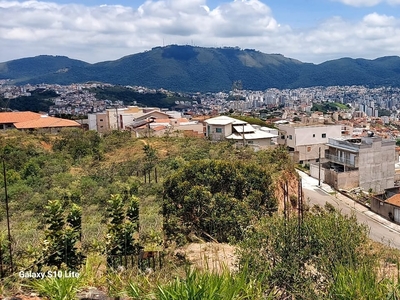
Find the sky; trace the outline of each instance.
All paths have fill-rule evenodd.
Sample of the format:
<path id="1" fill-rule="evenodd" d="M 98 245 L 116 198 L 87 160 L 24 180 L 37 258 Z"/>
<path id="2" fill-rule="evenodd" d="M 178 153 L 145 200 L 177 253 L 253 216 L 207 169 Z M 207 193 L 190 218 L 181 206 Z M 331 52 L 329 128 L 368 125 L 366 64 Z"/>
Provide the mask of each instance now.
<path id="1" fill-rule="evenodd" d="M 395 55 L 400 57 L 400 0 L 130 0 L 90 0 L 82 1 L 66 0 L 44 1 L 16 1 L 0 0 L 0 62 L 26 57 L 41 55 L 61 55 L 91 63 L 118 59 L 124 56 L 149 50 L 153 47 L 175 44 L 211 47 L 239 47 L 243 49 L 255 49 L 265 53 L 276 53 L 305 62 L 318 63 L 344 57 L 374 59 L 378 57 Z"/>

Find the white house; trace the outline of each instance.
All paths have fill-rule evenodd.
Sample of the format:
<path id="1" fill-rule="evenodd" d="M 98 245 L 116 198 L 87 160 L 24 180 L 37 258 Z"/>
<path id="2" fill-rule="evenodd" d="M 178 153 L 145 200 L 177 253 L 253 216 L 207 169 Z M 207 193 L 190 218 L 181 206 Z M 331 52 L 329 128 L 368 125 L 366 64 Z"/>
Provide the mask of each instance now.
<path id="1" fill-rule="evenodd" d="M 244 121 L 236 119 L 226 116 L 217 117 L 205 120 L 205 134 L 209 139 L 214 140 L 226 140 L 224 139 L 235 141 L 239 145 L 248 145 L 252 146 L 257 149 L 261 149 L 270 147 L 275 145 L 272 141 L 272 139 L 277 137 L 277 135 L 254 127 L 250 124 Z"/>
<path id="2" fill-rule="evenodd" d="M 307 163 L 318 161 L 320 150 L 322 159 L 327 148 L 328 138 L 340 138 L 342 134 L 342 125 L 328 125 L 318 124 L 314 125 L 296 124 L 279 124 L 279 131 L 278 144 L 286 146 L 293 158 L 294 162 L 299 163 Z"/>

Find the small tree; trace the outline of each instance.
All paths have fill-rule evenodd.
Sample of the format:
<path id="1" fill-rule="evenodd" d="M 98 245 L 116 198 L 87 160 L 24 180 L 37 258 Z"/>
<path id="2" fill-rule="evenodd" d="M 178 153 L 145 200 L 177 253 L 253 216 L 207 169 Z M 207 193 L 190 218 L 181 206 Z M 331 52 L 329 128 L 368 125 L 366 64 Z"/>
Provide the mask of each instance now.
<path id="1" fill-rule="evenodd" d="M 147 173 L 149 177 L 149 183 L 150 181 L 150 177 L 151 171 L 155 168 L 156 164 L 157 157 L 156 150 L 152 147 L 150 145 L 146 144 L 143 148 L 143 150 L 145 154 L 145 162 L 144 167 L 145 177 Z M 157 177 L 156 180 L 157 182 Z"/>
<path id="2" fill-rule="evenodd" d="M 115 195 L 111 195 L 111 199 L 108 201 L 107 216 L 109 218 L 107 239 L 106 244 L 107 261 L 110 266 L 115 266 L 115 262 L 114 258 L 117 256 L 119 257 L 138 254 L 140 246 L 135 240 L 134 235 L 138 233 L 139 227 L 139 202 L 137 197 L 132 196 L 126 209 L 122 197 L 119 193 Z"/>
<path id="3" fill-rule="evenodd" d="M 78 205 L 74 204 L 67 215 L 65 215 L 63 206 L 60 200 L 48 201 L 48 205 L 45 208 L 44 216 L 47 226 L 45 239 L 43 243 L 43 253 L 41 263 L 38 263 L 39 269 L 43 263 L 43 265 L 59 267 L 60 269 L 63 263 L 68 269 L 77 270 L 85 258 L 77 246 L 81 236 L 81 209 Z"/>

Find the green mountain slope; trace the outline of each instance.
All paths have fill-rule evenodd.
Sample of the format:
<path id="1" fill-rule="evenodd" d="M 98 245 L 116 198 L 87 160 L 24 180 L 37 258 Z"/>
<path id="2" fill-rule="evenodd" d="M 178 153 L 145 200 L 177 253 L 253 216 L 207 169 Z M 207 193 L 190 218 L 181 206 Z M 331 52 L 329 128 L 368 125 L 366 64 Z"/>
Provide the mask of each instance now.
<path id="1" fill-rule="evenodd" d="M 90 64 L 64 57 L 42 56 L 11 61 L 0 64 L 0 79 L 13 79 L 16 84 L 30 83 L 35 84 L 44 82 L 49 83 L 67 84 L 90 81 L 99 81 L 124 85 L 139 85 L 155 88 L 162 88 L 178 91 L 217 91 L 230 90 L 234 81 L 242 80 L 244 89 L 261 90 L 273 87 L 280 88 L 292 88 L 316 86 L 347 85 L 365 85 L 372 86 L 381 85 L 400 86 L 400 58 L 395 56 L 378 58 L 374 60 L 343 58 L 318 64 L 303 63 L 294 59 L 287 58 L 279 54 L 267 54 L 251 49 L 242 50 L 238 48 L 208 48 L 188 46 L 171 45 L 164 47 L 155 47 L 149 51 L 127 56 L 117 60 Z"/>
<path id="2" fill-rule="evenodd" d="M 49 78 L 52 82 L 56 82 L 57 78 L 65 76 L 66 73 L 73 68 L 77 70 L 82 67 L 89 65 L 88 63 L 63 56 L 56 56 L 43 55 L 35 57 L 24 58 L 7 62 L 0 63 L 0 79 L 12 79 L 17 83 L 24 82 L 37 83 L 48 82 L 46 81 L 40 81 L 39 78 Z"/>

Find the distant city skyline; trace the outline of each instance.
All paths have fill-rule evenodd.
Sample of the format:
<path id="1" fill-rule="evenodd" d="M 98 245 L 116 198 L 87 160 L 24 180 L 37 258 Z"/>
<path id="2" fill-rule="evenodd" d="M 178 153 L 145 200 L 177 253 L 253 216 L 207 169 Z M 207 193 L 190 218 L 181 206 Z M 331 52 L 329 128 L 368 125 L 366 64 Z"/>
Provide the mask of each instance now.
<path id="1" fill-rule="evenodd" d="M 187 44 L 208 47 L 235 46 L 254 49 L 267 53 L 276 53 L 305 62 L 320 63 L 325 61 L 344 57 L 373 59 L 378 57 L 393 55 L 400 56 L 400 0 L 263 0 L 228 0 L 224 1 L 188 0 L 126 0 L 112 1 L 92 0 L 72 2 L 68 0 L 46 1 L 0 1 L 0 62 L 43 54 L 54 55 L 62 55 L 92 63 L 109 60 L 114 60 L 124 56 L 148 50 L 153 47 L 171 44 Z"/>

